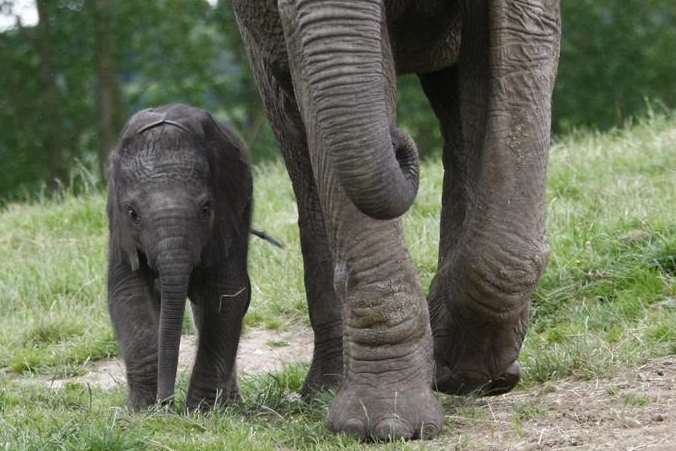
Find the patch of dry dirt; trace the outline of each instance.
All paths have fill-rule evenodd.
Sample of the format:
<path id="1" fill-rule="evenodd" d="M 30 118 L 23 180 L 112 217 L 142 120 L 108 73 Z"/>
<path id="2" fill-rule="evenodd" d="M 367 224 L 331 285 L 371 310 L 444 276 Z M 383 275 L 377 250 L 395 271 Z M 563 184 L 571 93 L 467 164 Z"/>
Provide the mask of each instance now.
<path id="1" fill-rule="evenodd" d="M 240 375 L 274 371 L 280 369 L 284 364 L 292 362 L 310 362 L 313 349 L 313 339 L 311 331 L 307 329 L 301 329 L 293 331 L 276 331 L 257 329 L 250 329 L 245 332 L 240 341 L 237 359 L 237 367 Z M 124 364 L 118 359 L 96 361 L 88 367 L 88 373 L 82 376 L 64 379 L 42 378 L 40 382 L 51 387 L 58 388 L 63 386 L 67 383 L 80 383 L 108 389 L 125 384 L 125 375 Z M 179 359 L 179 372 L 191 369 L 197 349 L 197 336 L 184 335 L 181 340 Z"/>
<path id="2" fill-rule="evenodd" d="M 585 382 L 581 381 L 563 381 L 542 386 L 532 390 L 516 392 L 492 398 L 453 398 L 451 409 L 446 409 L 450 427 L 443 437 L 431 442 L 433 449 L 530 450 L 676 450 L 676 355 L 651 361 L 640 368 L 627 370 L 622 374 L 608 379 Z"/>

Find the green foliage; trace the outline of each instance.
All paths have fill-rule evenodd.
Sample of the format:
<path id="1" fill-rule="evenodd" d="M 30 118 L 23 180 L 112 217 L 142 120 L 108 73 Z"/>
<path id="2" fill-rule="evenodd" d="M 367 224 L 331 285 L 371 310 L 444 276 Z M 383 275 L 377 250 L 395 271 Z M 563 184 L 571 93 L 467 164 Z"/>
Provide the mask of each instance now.
<path id="1" fill-rule="evenodd" d="M 93 66 L 92 25 L 90 18 L 69 7 L 68 2 L 43 2 L 46 11 L 51 17 L 49 30 L 41 30 L 37 27 L 20 27 L 0 33 L 0 59 L 3 63 L 3 69 L 0 73 L 0 159 L 3 163 L 3 176 L 0 180 L 0 194 L 18 194 L 21 190 L 34 191 L 43 182 L 56 174 L 59 169 L 50 167 L 50 156 L 48 151 L 50 142 L 58 142 L 61 149 L 68 149 L 69 158 L 81 158 L 91 142 L 91 119 L 94 114 L 94 98 L 90 95 L 92 79 L 87 77 L 88 68 Z M 58 111 L 51 111 L 46 105 L 51 94 L 57 95 Z M 90 129 L 89 134 L 81 132 L 86 128 Z M 58 136 L 53 135 L 58 125 Z M 45 59 L 51 57 L 48 66 Z"/>
<path id="2" fill-rule="evenodd" d="M 657 101 L 671 108 L 676 107 L 676 88 L 674 84 L 676 69 L 676 4 L 673 0 L 577 0 L 562 2 L 563 16 L 563 39 L 558 79 L 554 99 L 554 115 L 556 128 L 561 132 L 577 126 L 585 126 L 604 129 L 622 124 L 626 119 L 642 114 L 649 107 L 647 101 Z"/>
<path id="3" fill-rule="evenodd" d="M 7 70 L 0 71 L 0 159 L 3 163 L 3 176 L 0 180 L 0 202 L 36 194 L 46 182 L 53 189 L 55 176 L 67 185 L 68 173 L 77 159 L 90 169 L 99 166 L 97 147 L 103 138 L 98 126 L 102 109 L 96 96 L 102 91 L 97 66 L 101 53 L 101 32 L 110 33 L 113 80 L 123 95 L 114 117 L 112 134 L 118 134 L 122 119 L 137 110 L 162 103 L 184 102 L 208 109 L 235 126 L 252 149 L 254 161 L 274 159 L 280 155 L 256 90 L 229 1 L 221 0 L 214 9 L 206 0 L 102 1 L 108 5 L 105 16 L 96 15 L 99 1 L 39 0 L 50 26 L 20 27 L 0 31 L 0 59 Z M 561 133 L 576 127 L 609 128 L 645 111 L 649 100 L 670 108 L 676 107 L 676 90 L 673 82 L 676 71 L 676 3 L 671 0 L 580 0 L 563 2 L 564 27 L 560 69 L 554 100 L 554 129 Z M 442 146 L 437 122 L 413 74 L 399 79 L 399 123 L 414 136 L 423 157 L 439 155 Z M 0 4 L 4 13 L 12 14 L 15 1 L 3 0 Z"/>
<path id="4" fill-rule="evenodd" d="M 131 112 L 162 103 L 183 102 L 207 109 L 220 119 L 234 124 L 254 146 L 255 160 L 275 156 L 273 141 L 245 60 L 235 22 L 228 2 L 223 2 L 216 10 L 205 0 L 163 0 L 148 2 L 137 0 L 113 2 L 109 15 L 99 18 L 93 2 L 40 0 L 48 17 L 49 29 L 45 31 L 43 23 L 33 27 L 17 27 L 0 32 L 0 59 L 9 70 L 0 70 L 0 159 L 3 163 L 3 176 L 0 180 L 0 201 L 38 192 L 43 184 L 58 176 L 66 184 L 69 170 L 78 159 L 88 168 L 97 168 L 97 118 L 99 107 L 96 93 L 101 89 L 97 71 L 97 38 L 103 19 L 113 36 L 112 63 L 115 68 L 114 82 L 121 85 L 123 96 L 121 110 Z M 53 145 L 60 153 L 56 162 L 49 159 Z M 12 11 L 12 2 L 4 2 L 5 11 Z M 46 105 L 52 97 L 55 107 L 51 111 Z M 49 39 L 40 40 L 44 33 Z"/>
<path id="5" fill-rule="evenodd" d="M 398 83 L 399 98 L 398 103 L 398 122 L 413 138 L 416 144 L 421 158 L 441 155 L 443 143 L 437 119 L 432 111 L 428 101 L 423 93 L 417 75 L 404 75 L 399 78 Z"/>
<path id="6" fill-rule="evenodd" d="M 665 307 L 673 296 L 676 283 L 670 264 L 675 254 L 676 214 L 673 205 L 676 195 L 676 154 L 672 151 L 676 143 L 676 123 L 656 117 L 649 120 L 642 120 L 636 127 L 607 134 L 579 133 L 565 139 L 552 148 L 548 186 L 549 217 L 548 225 L 551 253 L 548 266 L 533 300 L 533 320 L 522 358 L 525 367 L 527 383 L 536 383 L 572 375 L 589 379 L 644 359 L 647 353 L 670 354 L 676 344 L 669 331 L 676 316 Z"/>

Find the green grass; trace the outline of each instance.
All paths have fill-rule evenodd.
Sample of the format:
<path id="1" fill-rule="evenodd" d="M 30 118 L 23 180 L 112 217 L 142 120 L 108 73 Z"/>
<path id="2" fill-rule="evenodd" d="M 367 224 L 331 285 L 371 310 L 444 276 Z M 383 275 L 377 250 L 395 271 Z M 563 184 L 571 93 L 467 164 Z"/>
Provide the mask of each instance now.
<path id="1" fill-rule="evenodd" d="M 324 421 L 330 393 L 308 404 L 291 396 L 301 385 L 306 367 L 296 365 L 276 374 L 249 378 L 243 383 L 244 404 L 208 415 L 179 415 L 157 412 L 131 414 L 124 409 L 124 394 L 120 389 L 108 392 L 73 384 L 57 391 L 16 381 L 17 374 L 52 376 L 82 374 L 88 362 L 118 354 L 109 324 L 104 289 L 105 279 L 106 225 L 103 194 L 91 189 L 77 193 L 67 192 L 56 198 L 6 206 L 0 213 L 0 369 L 0 417 L 0 448 L 13 449 L 353 449 L 363 447 L 352 439 L 328 433 Z M 521 358 L 525 371 L 524 388 L 568 377 L 585 379 L 608 376 L 626 366 L 635 366 L 650 358 L 676 352 L 676 118 L 651 117 L 628 129 L 605 134 L 579 133 L 561 139 L 551 150 L 548 190 L 548 234 L 551 252 L 548 268 L 534 297 L 530 330 Z M 283 251 L 254 238 L 251 242 L 252 303 L 246 318 L 246 326 L 282 329 L 308 323 L 293 192 L 282 165 L 269 163 L 256 167 L 256 199 L 254 224 L 285 243 Z M 424 285 L 428 287 L 436 267 L 442 169 L 438 159 L 423 164 L 421 189 L 414 208 L 405 218 L 408 244 Z M 454 404 L 441 397 L 447 414 L 469 418 L 487 415 L 481 407 Z M 526 403 L 515 414 L 515 427 L 539 412 L 536 405 Z M 417 448 L 421 444 L 388 445 L 390 449 Z M 625 398 L 626 405 L 640 405 L 644 400 Z M 185 376 L 180 390 L 185 391 Z"/>

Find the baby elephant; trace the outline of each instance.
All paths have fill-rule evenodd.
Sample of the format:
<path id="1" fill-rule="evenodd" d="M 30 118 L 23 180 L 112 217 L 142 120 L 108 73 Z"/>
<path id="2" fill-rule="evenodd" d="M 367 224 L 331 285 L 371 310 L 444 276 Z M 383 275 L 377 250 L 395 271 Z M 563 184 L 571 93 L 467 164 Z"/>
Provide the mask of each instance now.
<path id="1" fill-rule="evenodd" d="M 130 408 L 140 409 L 156 402 L 169 402 L 173 400 L 183 315 L 188 296 L 199 335 L 198 351 L 188 391 L 187 404 L 189 409 L 206 408 L 239 397 L 235 361 L 242 321 L 250 300 L 250 285 L 247 270 L 247 250 L 252 204 L 252 178 L 244 145 L 232 132 L 217 123 L 209 113 L 189 106 L 176 104 L 144 110 L 135 114 L 129 121 L 111 158 L 108 189 L 109 246 L 108 295 L 110 314 L 126 366 Z"/>

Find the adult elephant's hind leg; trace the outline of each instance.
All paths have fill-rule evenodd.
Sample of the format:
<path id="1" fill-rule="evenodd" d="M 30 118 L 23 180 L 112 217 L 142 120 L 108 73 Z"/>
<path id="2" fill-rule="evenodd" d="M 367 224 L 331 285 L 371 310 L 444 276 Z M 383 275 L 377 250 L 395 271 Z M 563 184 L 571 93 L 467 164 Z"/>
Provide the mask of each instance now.
<path id="1" fill-rule="evenodd" d="M 305 398 L 321 390 L 336 388 L 342 379 L 343 369 L 343 348 L 342 307 L 334 292 L 333 283 L 333 264 L 323 217 L 309 157 L 305 130 L 294 95 L 290 73 L 283 71 L 274 71 L 263 56 L 258 53 L 247 32 L 244 28 L 242 34 L 247 45 L 257 82 L 276 137 L 280 144 L 286 167 L 291 178 L 298 207 L 298 222 L 304 269 L 304 281 L 310 320 L 314 335 L 314 348 L 311 366 L 301 391 Z"/>
<path id="2" fill-rule="evenodd" d="M 438 271 L 429 295 L 436 366 L 435 387 L 447 393 L 480 392 L 486 394 L 497 394 L 511 390 L 521 377 L 518 356 L 527 327 L 529 301 L 546 263 L 548 250 L 544 233 L 546 160 L 549 143 L 551 95 L 557 62 L 560 29 L 558 0 L 520 3 L 504 0 L 466 2 L 463 19 L 462 51 L 458 67 L 421 76 L 423 86 L 440 122 L 446 143 L 444 153 L 445 172 Z"/>

